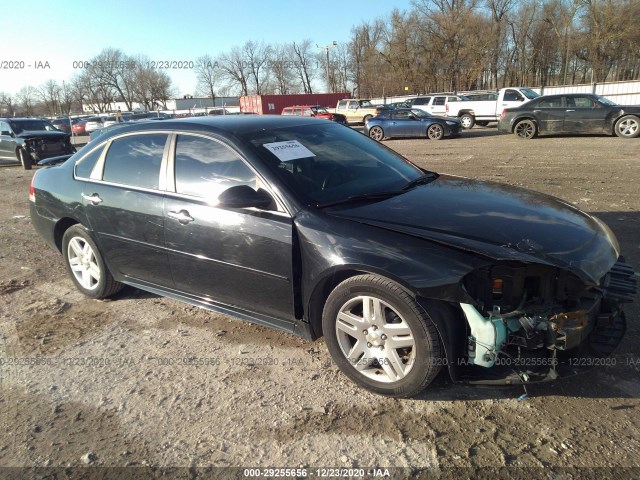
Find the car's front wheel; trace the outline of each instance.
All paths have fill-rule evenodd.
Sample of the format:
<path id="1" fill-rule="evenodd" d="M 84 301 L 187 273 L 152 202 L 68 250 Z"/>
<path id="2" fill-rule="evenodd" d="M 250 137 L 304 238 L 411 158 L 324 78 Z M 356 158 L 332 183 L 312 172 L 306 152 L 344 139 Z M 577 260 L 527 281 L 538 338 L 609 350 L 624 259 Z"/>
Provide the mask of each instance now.
<path id="1" fill-rule="evenodd" d="M 535 123 L 531 120 L 522 120 L 515 125 L 514 129 L 514 133 L 518 138 L 525 139 L 531 139 L 535 137 L 537 133 L 537 128 Z"/>
<path id="2" fill-rule="evenodd" d="M 109 297 L 122 289 L 123 285 L 115 280 L 107 268 L 95 243 L 86 229 L 78 224 L 68 228 L 63 237 L 62 246 L 62 251 L 66 267 L 76 287 L 87 296 L 98 299 Z"/>
<path id="3" fill-rule="evenodd" d="M 633 115 L 622 116 L 616 123 L 614 128 L 616 136 L 623 138 L 636 138 L 640 133 L 640 118 Z"/>
<path id="4" fill-rule="evenodd" d="M 23 148 L 21 148 L 17 150 L 17 155 L 20 162 L 24 170 L 31 170 L 32 168 L 33 162 L 31 157 L 27 151 Z"/>
<path id="5" fill-rule="evenodd" d="M 409 397 L 418 394 L 434 379 L 441 367 L 441 344 L 433 322 L 411 295 L 398 284 L 386 278 L 376 275 L 361 275 L 347 279 L 336 287 L 328 297 L 323 313 L 323 332 L 330 354 L 338 366 L 351 380 L 365 388 L 379 394 L 397 397 Z"/>
<path id="6" fill-rule="evenodd" d="M 427 136 L 429 139 L 436 140 L 441 140 L 444 136 L 444 128 L 439 124 L 433 124 L 427 128 Z"/>
<path id="7" fill-rule="evenodd" d="M 384 132 L 382 128 L 378 126 L 373 126 L 369 131 L 369 136 L 375 140 L 378 141 L 382 141 L 384 137 Z"/>

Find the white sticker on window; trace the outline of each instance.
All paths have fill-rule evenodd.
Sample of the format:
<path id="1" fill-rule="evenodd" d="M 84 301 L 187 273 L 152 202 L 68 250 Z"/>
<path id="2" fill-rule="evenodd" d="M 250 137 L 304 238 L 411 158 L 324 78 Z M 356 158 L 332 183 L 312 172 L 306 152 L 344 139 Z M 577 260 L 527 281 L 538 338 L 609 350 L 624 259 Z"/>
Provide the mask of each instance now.
<path id="1" fill-rule="evenodd" d="M 308 149 L 296 140 L 290 140 L 292 141 L 287 141 L 264 144 L 264 147 L 277 156 L 280 161 L 287 161 L 301 158 L 314 157 L 316 156 Z"/>

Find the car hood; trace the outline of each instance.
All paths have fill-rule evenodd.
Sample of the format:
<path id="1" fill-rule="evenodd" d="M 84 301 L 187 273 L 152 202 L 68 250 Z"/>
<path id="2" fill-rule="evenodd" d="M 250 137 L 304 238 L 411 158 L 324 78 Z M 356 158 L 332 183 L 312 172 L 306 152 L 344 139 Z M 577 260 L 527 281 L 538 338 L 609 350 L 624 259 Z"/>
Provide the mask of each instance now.
<path id="1" fill-rule="evenodd" d="M 25 139 L 39 138 L 42 139 L 59 139 L 64 138 L 69 136 L 69 134 L 65 132 L 59 131 L 24 131 L 16 135 L 17 137 Z"/>
<path id="2" fill-rule="evenodd" d="M 616 238 L 604 223 L 561 200 L 547 195 L 503 184 L 473 180 L 454 176 L 442 175 L 430 183 L 416 187 L 403 194 L 372 203 L 336 207 L 327 212 L 331 215 L 427 239 L 455 248 L 477 253 L 498 260 L 542 263 L 568 269 L 584 280 L 597 283 L 619 258 L 619 248 Z"/>

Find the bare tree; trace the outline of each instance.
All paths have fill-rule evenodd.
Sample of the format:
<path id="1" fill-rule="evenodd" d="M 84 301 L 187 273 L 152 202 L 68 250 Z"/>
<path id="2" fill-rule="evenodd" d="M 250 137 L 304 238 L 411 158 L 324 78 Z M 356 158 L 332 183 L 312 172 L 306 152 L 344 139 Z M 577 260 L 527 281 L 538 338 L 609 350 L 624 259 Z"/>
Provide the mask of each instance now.
<path id="1" fill-rule="evenodd" d="M 231 49 L 229 53 L 224 53 L 219 57 L 218 64 L 221 69 L 223 77 L 233 86 L 239 89 L 239 93 L 243 96 L 248 95 L 248 80 L 249 72 L 241 48 L 236 46 Z"/>
<path id="2" fill-rule="evenodd" d="M 21 110 L 24 115 L 30 116 L 35 114 L 35 104 L 38 97 L 38 93 L 37 89 L 32 86 L 25 86 L 18 92 L 17 97 Z"/>
<path id="3" fill-rule="evenodd" d="M 197 90 L 199 93 L 209 97 L 215 102 L 216 93 L 217 87 L 220 81 L 221 71 L 215 59 L 211 55 L 207 54 L 196 59 L 194 68 L 195 70 L 197 82 Z"/>
<path id="4" fill-rule="evenodd" d="M 243 49 L 244 56 L 249 73 L 249 77 L 253 84 L 255 94 L 260 95 L 264 93 L 263 90 L 268 77 L 269 71 L 268 67 L 272 52 L 272 47 L 263 43 L 258 43 L 254 41 L 249 41 L 244 44 Z"/>
<path id="5" fill-rule="evenodd" d="M 275 85 L 275 89 L 278 94 L 285 94 L 294 93 L 293 80 L 293 63 L 289 54 L 289 51 L 285 45 L 278 45 L 273 48 L 271 60 L 269 64 L 272 78 L 273 78 Z"/>
<path id="6" fill-rule="evenodd" d="M 303 91 L 308 94 L 313 93 L 311 82 L 315 75 L 316 67 L 316 61 L 311 49 L 311 40 L 306 39 L 300 43 L 293 42 L 290 46 L 294 64 L 294 70 L 301 83 Z"/>
<path id="7" fill-rule="evenodd" d="M 16 110 L 13 98 L 10 95 L 0 91 L 0 110 L 3 115 L 14 116 L 16 112 Z"/>

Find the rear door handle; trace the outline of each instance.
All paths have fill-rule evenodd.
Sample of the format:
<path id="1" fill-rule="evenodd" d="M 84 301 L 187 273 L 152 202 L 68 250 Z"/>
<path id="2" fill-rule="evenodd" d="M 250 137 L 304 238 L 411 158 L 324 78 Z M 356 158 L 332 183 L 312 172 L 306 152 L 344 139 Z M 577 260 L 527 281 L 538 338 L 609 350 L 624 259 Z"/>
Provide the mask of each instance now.
<path id="1" fill-rule="evenodd" d="M 566 112 L 575 112 L 575 110 L 571 109 L 567 109 Z"/>
<path id="2" fill-rule="evenodd" d="M 185 210 L 182 210 L 178 211 L 169 211 L 168 214 L 169 217 L 176 220 L 180 223 L 184 225 L 194 221 L 194 218 L 190 216 L 189 212 Z"/>
<path id="3" fill-rule="evenodd" d="M 91 195 L 82 194 L 82 198 L 86 201 L 92 203 L 93 205 L 97 205 L 103 202 L 103 201 L 97 193 L 95 193 Z"/>

